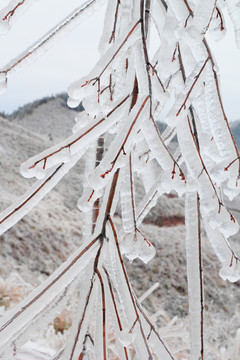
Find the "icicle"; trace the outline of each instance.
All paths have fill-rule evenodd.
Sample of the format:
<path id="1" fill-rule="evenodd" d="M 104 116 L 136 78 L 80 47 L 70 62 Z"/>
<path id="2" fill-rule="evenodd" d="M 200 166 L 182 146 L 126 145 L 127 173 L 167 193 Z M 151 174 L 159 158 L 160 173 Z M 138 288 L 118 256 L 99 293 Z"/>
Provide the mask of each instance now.
<path id="1" fill-rule="evenodd" d="M 222 264 L 222 267 L 219 274 L 224 280 L 228 280 L 234 282 L 240 279 L 240 261 L 231 249 L 229 244 L 222 234 L 218 229 L 214 229 L 208 224 L 205 219 L 204 225 L 208 238 L 215 252 Z"/>
<path id="2" fill-rule="evenodd" d="M 190 321 L 191 359 L 193 360 L 201 358 L 201 353 L 203 350 L 203 312 L 203 297 L 201 261 L 201 240 L 199 232 L 199 216 L 197 200 L 197 193 L 187 193 L 186 198 L 186 209 L 185 213 L 186 233 L 187 270 L 188 282 L 189 311 Z"/>
<path id="3" fill-rule="evenodd" d="M 123 228 L 125 233 L 130 233 L 134 231 L 135 227 L 135 200 L 134 181 L 133 177 L 132 168 L 130 168 L 129 163 L 121 170 L 121 187 L 120 191 L 121 203 L 122 210 L 121 215 L 122 213 Z"/>
<path id="4" fill-rule="evenodd" d="M 107 328 L 105 333 L 104 334 L 103 327 L 103 321 L 105 321 L 105 326 L 106 324 L 107 319 L 103 320 L 103 313 L 102 306 L 103 308 L 102 297 L 101 284 L 98 284 L 98 290 L 96 294 L 96 301 L 95 322 L 95 330 L 94 345 L 94 349 L 95 359 L 103 360 L 107 360 L 108 359 L 107 352 L 105 353 L 107 342 L 106 343 L 107 332 Z M 96 278 L 96 282 L 98 281 L 99 283 L 99 279 Z M 104 299 L 105 297 L 105 292 L 104 294 Z"/>

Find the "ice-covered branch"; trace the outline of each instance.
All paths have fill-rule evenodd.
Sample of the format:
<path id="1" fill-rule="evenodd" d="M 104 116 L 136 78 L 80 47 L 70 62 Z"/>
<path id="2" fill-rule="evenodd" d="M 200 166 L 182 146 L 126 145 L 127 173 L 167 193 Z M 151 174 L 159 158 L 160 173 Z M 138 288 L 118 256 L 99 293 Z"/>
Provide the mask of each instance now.
<path id="1" fill-rule="evenodd" d="M 26 66 L 36 59 L 39 55 L 43 53 L 52 47 L 56 41 L 61 39 L 65 35 L 74 28 L 79 25 L 79 22 L 84 20 L 88 16 L 89 16 L 101 6 L 105 3 L 105 0 L 92 0 L 86 2 L 80 7 L 68 16 L 55 27 L 52 29 L 40 39 L 38 40 L 15 59 L 6 65 L 0 70 L 1 82 L 7 84 L 7 79 L 25 66 Z"/>

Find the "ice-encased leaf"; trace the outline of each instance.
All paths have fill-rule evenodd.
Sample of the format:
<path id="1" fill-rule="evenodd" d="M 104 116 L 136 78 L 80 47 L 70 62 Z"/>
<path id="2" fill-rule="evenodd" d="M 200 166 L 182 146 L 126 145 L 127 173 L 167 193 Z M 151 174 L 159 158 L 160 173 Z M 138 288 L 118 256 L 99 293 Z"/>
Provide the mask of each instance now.
<path id="1" fill-rule="evenodd" d="M 132 262 L 135 258 L 139 258 L 141 260 L 145 263 L 148 263 L 155 255 L 156 251 L 152 244 L 147 240 L 141 232 L 138 229 L 130 233 L 125 234 L 122 239 L 121 242 L 121 249 L 122 253 L 126 255 L 128 259 Z"/>
<path id="2" fill-rule="evenodd" d="M 240 4 L 239 0 L 228 0 L 227 3 L 228 11 L 232 21 L 234 27 L 235 33 L 235 38 L 237 47 L 240 48 L 240 20 L 239 22 L 240 14 Z"/>

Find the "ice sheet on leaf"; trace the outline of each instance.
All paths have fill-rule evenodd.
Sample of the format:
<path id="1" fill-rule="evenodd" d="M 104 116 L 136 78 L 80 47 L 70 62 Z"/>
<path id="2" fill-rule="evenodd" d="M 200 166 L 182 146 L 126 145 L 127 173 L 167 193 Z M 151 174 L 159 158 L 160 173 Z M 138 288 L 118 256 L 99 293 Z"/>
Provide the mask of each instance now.
<path id="1" fill-rule="evenodd" d="M 206 75 L 206 70 L 207 72 L 206 66 L 209 60 L 208 58 L 203 61 L 198 62 L 195 68 L 191 74 L 187 79 L 183 91 L 179 90 L 179 95 L 176 100 L 175 103 L 170 111 L 167 116 L 167 123 L 172 127 L 176 126 L 176 123 L 181 119 L 186 118 L 187 113 L 190 106 L 193 100 L 200 92 L 204 82 Z"/>
<path id="2" fill-rule="evenodd" d="M 125 254 L 126 256 L 129 260 L 131 263 L 134 259 L 138 258 L 144 262 L 144 263 L 148 263 L 155 255 L 156 251 L 154 247 L 144 236 L 140 231 L 141 230 L 136 229 L 130 233 L 125 233 L 120 243 L 122 254 Z"/>
<path id="3" fill-rule="evenodd" d="M 219 274 L 224 280 L 228 280 L 234 282 L 240 279 L 240 273 L 239 258 L 235 255 L 230 246 L 228 242 L 224 237 L 222 233 L 218 229 L 214 229 L 204 220 L 204 226 L 209 240 L 212 246 L 214 251 L 222 264 L 222 267 Z"/>
<path id="4" fill-rule="evenodd" d="M 179 22 L 183 24 L 180 25 L 184 25 L 186 20 L 187 19 L 189 15 L 189 11 L 184 1 L 169 0 L 169 5 L 174 13 Z"/>
<path id="5" fill-rule="evenodd" d="M 176 166 L 175 165 L 171 172 L 170 170 L 166 171 L 162 174 L 161 181 L 161 185 L 167 194 L 174 190 L 177 192 L 180 197 L 186 192 L 186 182 L 185 177 L 182 171 Z"/>
<path id="6" fill-rule="evenodd" d="M 220 210 L 216 211 L 212 211 L 208 213 L 208 221 L 209 225 L 213 228 L 218 228 L 221 232 L 225 238 L 227 238 L 237 233 L 239 229 L 239 225 L 238 223 L 233 216 L 225 207 L 221 207 Z"/>
<path id="7" fill-rule="evenodd" d="M 207 31 L 212 14 L 215 7 L 215 0 L 198 0 L 195 9 L 194 13 L 194 17 L 191 25 L 188 29 L 189 34 L 194 38 L 199 40 L 200 41 L 202 40 L 201 36 L 204 36 L 205 32 Z"/>
<path id="8" fill-rule="evenodd" d="M 113 27 L 115 16 L 115 10 L 117 6 L 118 0 L 111 0 L 113 1 L 108 1 L 107 7 L 104 18 L 104 26 L 101 38 L 100 39 L 98 47 L 100 54 L 104 54 L 107 50 L 109 46 L 110 40 L 111 38 L 111 42 L 115 40 L 115 37 L 113 37 Z M 114 35 L 118 38 L 118 33 Z M 116 31 L 120 31 L 117 27 Z"/>
<path id="9" fill-rule="evenodd" d="M 240 48 L 240 24 L 239 20 L 240 16 L 240 7 L 239 0 L 229 0 L 227 1 L 227 5 L 228 11 L 230 16 L 234 27 L 235 33 L 235 38 L 237 47 Z"/>
<path id="10" fill-rule="evenodd" d="M 174 164 L 173 158 L 164 142 L 156 124 L 150 119 L 149 120 L 144 122 L 141 127 L 142 132 L 145 138 L 149 148 L 154 156 L 155 158 L 164 170 L 168 170 L 173 168 Z"/>
<path id="11" fill-rule="evenodd" d="M 224 37 L 226 33 L 226 29 L 224 16 L 221 10 L 222 9 L 218 7 L 216 11 L 215 9 L 214 15 L 215 15 L 212 20 L 210 25 L 209 32 L 211 36 L 215 41 L 219 41 Z"/>
<path id="12" fill-rule="evenodd" d="M 155 26 L 157 30 L 159 38 L 161 39 L 163 27 L 164 27 L 166 19 L 166 10 L 163 4 L 163 2 L 159 1 L 153 1 L 152 3 L 152 7 L 151 16 L 153 20 Z"/>
<path id="13" fill-rule="evenodd" d="M 142 39 L 139 39 L 135 44 L 133 49 L 134 57 L 135 69 L 136 75 L 138 82 L 138 88 L 139 96 L 143 96 L 150 93 L 149 87 L 148 74 L 146 70 L 146 60 L 144 54 L 143 48 Z"/>

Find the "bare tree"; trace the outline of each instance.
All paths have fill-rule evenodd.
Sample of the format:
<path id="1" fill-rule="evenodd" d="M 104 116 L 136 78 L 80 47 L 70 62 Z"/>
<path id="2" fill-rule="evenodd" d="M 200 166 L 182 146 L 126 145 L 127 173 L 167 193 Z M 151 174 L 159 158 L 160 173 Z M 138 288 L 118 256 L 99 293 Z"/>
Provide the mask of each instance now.
<path id="1" fill-rule="evenodd" d="M 223 7 L 227 7 L 236 31 L 236 41 L 239 46 L 239 22 L 240 10 L 237 0 L 218 1 L 214 0 L 114 0 L 108 1 L 90 0 L 68 17 L 59 25 L 0 71 L 2 88 L 7 86 L 8 77 L 29 61 L 63 31 L 70 29 L 73 23 L 103 3 L 107 3 L 104 29 L 100 45 L 101 57 L 91 73 L 69 86 L 69 107 L 76 107 L 82 101 L 85 110 L 77 116 L 72 135 L 61 143 L 26 161 L 21 167 L 21 174 L 26 177 L 36 177 L 37 181 L 23 197 L 3 212 L 0 217 L 0 233 L 6 231 L 30 211 L 85 154 L 86 164 L 84 191 L 77 205 L 84 214 L 83 245 L 34 292 L 2 319 L 0 327 L 1 357 L 8 360 L 34 329 L 44 326 L 55 313 L 57 306 L 70 296 L 77 281 L 81 283 L 81 296 L 67 344 L 53 359 L 83 359 L 87 357 L 106 360 L 108 356 L 108 327 L 111 323 L 117 341 L 116 351 L 119 359 L 130 359 L 134 348 L 138 359 L 175 359 L 140 304 L 130 284 L 123 259 L 123 255 L 132 260 L 137 257 L 147 263 L 154 255 L 156 251 L 138 227 L 156 202 L 158 197 L 173 190 L 186 197 L 186 239 L 189 297 L 189 310 L 191 321 L 191 359 L 204 359 L 204 301 L 201 234 L 202 222 L 214 250 L 222 265 L 220 276 L 233 282 L 239 279 L 240 270 L 239 259 L 231 248 L 227 239 L 238 231 L 238 225 L 231 213 L 225 206 L 223 194 L 231 198 L 239 194 L 240 155 L 229 126 L 222 102 L 216 64 L 205 37 L 208 31 L 218 38 L 223 37 L 225 30 Z M 20 8 L 29 5 L 33 0 L 19 1 L 13 0 L 1 13 L 1 25 L 5 30 L 9 21 L 13 21 Z M 170 100 L 174 103 L 166 118 L 167 128 L 161 135 L 156 122 Z M 134 179 L 137 175 L 143 180 L 145 192 L 140 204 L 136 207 Z M 116 229 L 114 215 L 119 197 L 122 210 L 122 230 Z M 169 144 L 176 134 L 178 139 L 178 147 L 174 153 L 169 152 Z M 151 43 L 151 30 L 154 26 L 158 35 L 157 45 Z M 150 58 L 149 47 L 154 47 L 154 56 Z M 95 330 L 90 326 L 95 319 Z"/>

